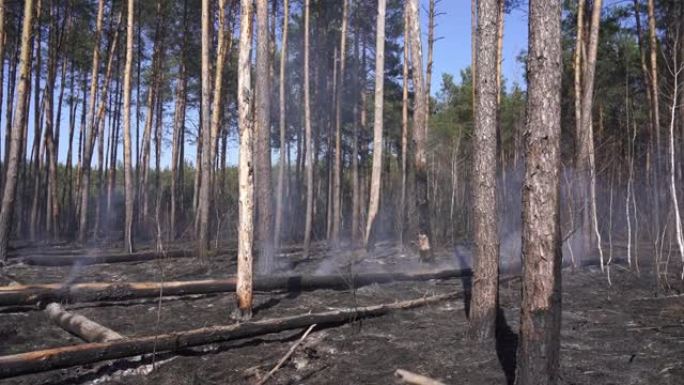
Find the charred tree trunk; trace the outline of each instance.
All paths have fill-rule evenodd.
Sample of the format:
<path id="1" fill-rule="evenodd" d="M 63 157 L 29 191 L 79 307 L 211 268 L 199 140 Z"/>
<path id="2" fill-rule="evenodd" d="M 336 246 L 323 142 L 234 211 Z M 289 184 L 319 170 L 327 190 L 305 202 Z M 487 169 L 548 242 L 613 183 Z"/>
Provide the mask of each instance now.
<path id="1" fill-rule="evenodd" d="M 556 384 L 559 380 L 560 329 L 561 323 L 561 266 L 560 203 L 560 137 L 562 57 L 561 38 L 561 0 L 531 0 L 529 8 L 530 29 L 528 67 L 529 84 L 528 88 L 525 175 L 523 191 L 523 215 L 522 236 L 523 274 L 520 337 L 517 361 L 516 384 Z"/>

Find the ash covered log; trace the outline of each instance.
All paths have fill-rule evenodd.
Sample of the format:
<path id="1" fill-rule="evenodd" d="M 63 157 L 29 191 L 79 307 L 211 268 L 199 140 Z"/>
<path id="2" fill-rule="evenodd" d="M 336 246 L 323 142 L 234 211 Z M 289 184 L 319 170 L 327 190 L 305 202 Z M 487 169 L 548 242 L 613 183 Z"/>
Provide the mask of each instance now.
<path id="1" fill-rule="evenodd" d="M 447 300 L 458 298 L 459 293 L 451 293 L 395 303 L 343 309 L 331 311 L 228 325 L 209 327 L 174 333 L 97 343 L 89 343 L 30 352 L 0 357 L 0 378 L 6 378 L 20 375 L 76 366 L 102 361 L 122 358 L 157 352 L 176 352 L 189 347 L 252 337 L 306 327 L 315 324 L 326 326 L 345 323 L 362 318 L 377 317 L 394 311 L 414 308 Z"/>
<path id="2" fill-rule="evenodd" d="M 178 281 L 166 282 L 96 283 L 80 283 L 67 286 L 60 284 L 42 284 L 0 287 L 0 306 L 30 305 L 53 302 L 89 302 L 123 300 L 154 297 L 159 296 L 161 287 L 164 296 L 219 293 L 235 291 L 236 282 L 234 278 L 219 280 Z M 434 279 L 446 279 L 468 276 L 472 274 L 470 269 L 456 269 L 410 273 L 388 273 L 364 274 L 353 276 L 327 275 L 299 276 L 265 276 L 254 278 L 254 291 L 276 291 L 280 290 L 292 292 L 322 289 L 344 290 L 371 284 L 398 281 L 422 281 Z"/>
<path id="3" fill-rule="evenodd" d="M 105 342 L 123 339 L 124 336 L 89 319 L 81 315 L 66 311 L 59 303 L 51 303 L 46 306 L 45 312 L 50 320 L 68 332 L 77 336 L 87 342 Z"/>

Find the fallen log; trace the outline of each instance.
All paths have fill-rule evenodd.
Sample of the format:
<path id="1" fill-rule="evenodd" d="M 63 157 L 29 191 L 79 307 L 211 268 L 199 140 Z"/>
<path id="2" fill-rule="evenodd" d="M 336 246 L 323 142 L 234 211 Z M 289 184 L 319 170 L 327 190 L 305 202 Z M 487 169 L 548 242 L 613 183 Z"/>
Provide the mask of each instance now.
<path id="1" fill-rule="evenodd" d="M 315 324 L 326 326 L 346 323 L 362 318 L 377 317 L 394 311 L 415 308 L 459 297 L 459 293 L 451 293 L 412 300 L 364 307 L 348 308 L 331 311 L 228 325 L 208 327 L 175 333 L 125 339 L 107 342 L 81 344 L 5 356 L 0 357 L 0 379 L 26 374 L 58 369 L 156 352 L 176 352 L 189 347 L 252 337 L 306 327 Z"/>
<path id="2" fill-rule="evenodd" d="M 45 266 L 59 266 L 88 265 L 114 263 L 135 262 L 143 262 L 169 258 L 190 258 L 197 255 L 195 250 L 171 250 L 163 252 L 159 252 L 155 250 L 149 250 L 132 253 L 92 254 L 82 253 L 84 254 L 44 254 L 24 256 L 19 256 L 13 259 L 15 263 L 23 263 L 28 265 Z M 228 252 L 231 250 L 219 250 L 214 252 L 210 255 L 216 255 L 219 253 Z"/>
<path id="3" fill-rule="evenodd" d="M 405 383 L 413 385 L 445 385 L 444 383 L 422 375 L 420 375 L 406 370 L 400 369 L 395 370 L 395 375 L 397 378 Z"/>
<path id="4" fill-rule="evenodd" d="M 51 303 L 46 306 L 45 312 L 50 320 L 68 332 L 77 336 L 87 342 L 105 342 L 123 339 L 124 336 L 89 319 L 83 316 L 66 311 L 59 303 Z"/>
<path id="5" fill-rule="evenodd" d="M 161 288 L 163 296 L 174 296 L 219 293 L 235 291 L 236 278 L 219 280 L 211 280 L 156 282 L 108 283 L 79 283 L 66 286 L 59 284 L 42 284 L 0 287 L 0 306 L 30 305 L 54 302 L 89 302 L 126 300 L 159 296 Z M 282 290 L 290 292 L 307 291 L 322 289 L 344 290 L 377 283 L 386 283 L 396 281 L 422 281 L 434 279 L 446 279 L 468 276 L 472 274 L 470 269 L 456 269 L 410 273 L 388 273 L 362 274 L 351 277 L 335 275 L 291 276 L 272 276 L 256 277 L 253 286 L 255 291 L 275 291 Z"/>
<path id="6" fill-rule="evenodd" d="M 45 250 L 33 255 L 16 255 L 9 257 L 13 264 L 22 263 L 27 265 L 42 266 L 59 266 L 88 265 L 118 263 L 135 262 L 144 262 L 167 258 L 171 259 L 188 258 L 192 258 L 197 256 L 196 250 L 192 249 L 175 249 L 162 252 L 154 250 L 149 250 L 130 253 L 89 253 L 83 250 Z M 284 251 L 278 254 L 281 257 L 291 257 L 302 253 L 301 247 L 295 246 L 291 246 L 283 249 Z M 236 253 L 236 248 L 223 248 L 209 252 L 210 257 L 219 255 L 232 254 Z"/>

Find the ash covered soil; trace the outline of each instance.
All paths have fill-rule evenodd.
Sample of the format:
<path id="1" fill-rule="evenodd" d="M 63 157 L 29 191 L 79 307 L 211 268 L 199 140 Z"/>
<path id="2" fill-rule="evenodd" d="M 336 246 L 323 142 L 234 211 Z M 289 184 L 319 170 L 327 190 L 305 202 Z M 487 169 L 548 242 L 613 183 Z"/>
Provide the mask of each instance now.
<path id="1" fill-rule="evenodd" d="M 394 371 L 399 368 L 436 378 L 448 384 L 505 384 L 513 381 L 520 298 L 520 279 L 502 282 L 497 342 L 486 345 L 471 345 L 463 339 L 467 323 L 464 298 L 369 319 L 355 320 L 342 326 L 315 329 L 287 362 L 266 384 L 395 384 Z M 669 288 L 654 296 L 654 277 L 643 259 L 640 274 L 617 264 L 611 267 L 611 286 L 598 267 L 563 271 L 562 384 L 683 384 L 684 378 L 684 285 L 678 277 L 682 265 L 672 263 L 670 269 Z M 193 348 L 176 355 L 160 354 L 153 358 L 157 369 L 151 370 L 151 356 L 143 362 L 122 360 L 0 380 L 2 384 L 80 384 L 91 383 L 122 384 L 254 384 L 278 362 L 302 334 L 302 329 L 254 338 Z M 235 306 L 232 294 L 165 299 L 160 305 L 155 299 L 103 304 L 66 304 L 67 309 L 83 315 L 128 337 L 143 336 L 235 322 L 229 318 Z M 145 262 L 66 267 L 47 267 L 13 264 L 4 268 L 0 283 L 93 282 L 223 278 L 234 273 L 234 253 L 214 256 L 201 266 L 191 258 Z M 322 290 L 297 293 L 256 293 L 254 320 L 385 303 L 463 290 L 471 285 L 467 278 L 421 282 L 401 282 L 367 286 L 345 291 Z M 424 264 L 396 249 L 384 247 L 363 259 L 359 254 L 319 252 L 309 260 L 294 252 L 278 258 L 289 274 L 352 274 L 383 271 L 412 271 L 459 267 L 463 259 L 444 252 L 431 264 Z M 41 311 L 34 309 L 0 309 L 0 355 L 82 343 L 79 339 L 50 323 Z"/>

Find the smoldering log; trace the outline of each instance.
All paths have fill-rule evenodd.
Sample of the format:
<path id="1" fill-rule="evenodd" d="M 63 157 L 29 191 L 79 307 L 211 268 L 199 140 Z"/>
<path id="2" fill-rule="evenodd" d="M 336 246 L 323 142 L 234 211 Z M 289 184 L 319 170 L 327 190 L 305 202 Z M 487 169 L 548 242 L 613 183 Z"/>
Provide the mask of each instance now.
<path id="1" fill-rule="evenodd" d="M 58 303 L 51 303 L 46 306 L 45 312 L 50 320 L 65 330 L 75 335 L 88 342 L 105 342 L 123 339 L 124 336 L 89 319 L 81 315 L 72 313 L 67 311 Z"/>
<path id="2" fill-rule="evenodd" d="M 42 284 L 0 287 L 0 306 L 30 305 L 53 302 L 83 302 L 116 301 L 153 297 L 164 296 L 174 296 L 234 292 L 236 287 L 236 278 L 218 280 L 177 281 L 165 282 L 96 283 L 81 283 L 64 286 L 60 284 Z M 353 276 L 329 275 L 297 276 L 270 276 L 256 277 L 254 281 L 254 291 L 284 291 L 293 292 L 323 289 L 344 290 L 372 284 L 399 281 L 423 281 L 435 279 L 448 279 L 473 275 L 470 269 L 456 269 L 411 273 L 388 273 L 364 274 Z"/>
<path id="3" fill-rule="evenodd" d="M 451 293 L 413 300 L 363 307 L 348 308 L 331 311 L 228 325 L 208 327 L 186 331 L 160 335 L 125 339 L 108 342 L 92 343 L 55 348 L 0 357 L 0 378 L 4 378 L 75 366 L 157 352 L 176 352 L 189 347 L 252 337 L 306 327 L 315 324 L 326 326 L 346 323 L 362 318 L 377 317 L 394 311 L 415 308 L 459 297 L 459 293 Z"/>

